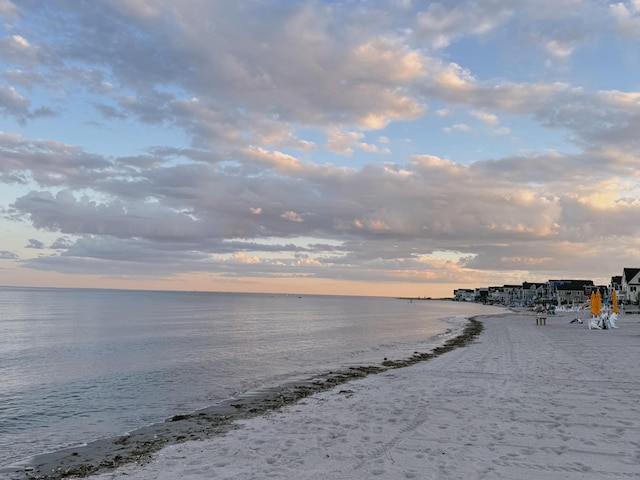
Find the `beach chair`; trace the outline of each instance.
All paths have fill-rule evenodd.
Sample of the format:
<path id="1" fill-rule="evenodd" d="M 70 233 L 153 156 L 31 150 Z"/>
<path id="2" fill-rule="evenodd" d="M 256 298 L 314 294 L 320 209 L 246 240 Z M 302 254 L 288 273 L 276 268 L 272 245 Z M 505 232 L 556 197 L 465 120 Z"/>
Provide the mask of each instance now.
<path id="1" fill-rule="evenodd" d="M 598 317 L 593 317 L 589 320 L 588 325 L 589 330 L 594 329 L 598 329 L 602 330 L 602 328 L 600 324 L 600 318 Z"/>
<path id="2" fill-rule="evenodd" d="M 618 328 L 615 324 L 617 320 L 618 316 L 618 314 L 614 312 L 610 314 L 608 320 L 611 329 L 612 328 Z"/>

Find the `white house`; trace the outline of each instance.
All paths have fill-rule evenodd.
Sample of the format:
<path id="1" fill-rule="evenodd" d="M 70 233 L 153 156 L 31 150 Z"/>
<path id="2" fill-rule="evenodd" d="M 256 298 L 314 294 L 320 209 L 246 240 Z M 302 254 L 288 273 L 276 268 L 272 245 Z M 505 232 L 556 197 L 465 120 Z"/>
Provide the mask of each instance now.
<path id="1" fill-rule="evenodd" d="M 547 285 L 542 283 L 539 284 L 535 283 L 523 282 L 522 289 L 521 302 L 526 305 L 533 303 L 537 298 L 542 298 L 546 297 Z"/>
<path id="2" fill-rule="evenodd" d="M 635 304 L 638 303 L 638 294 L 640 291 L 640 268 L 623 268 L 621 291 L 622 300 L 626 303 L 631 303 Z"/>

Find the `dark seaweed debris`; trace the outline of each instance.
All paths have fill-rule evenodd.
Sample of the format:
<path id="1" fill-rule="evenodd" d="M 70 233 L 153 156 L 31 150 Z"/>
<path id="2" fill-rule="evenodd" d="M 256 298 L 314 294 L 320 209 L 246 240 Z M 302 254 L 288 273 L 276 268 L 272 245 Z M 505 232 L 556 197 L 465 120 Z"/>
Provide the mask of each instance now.
<path id="1" fill-rule="evenodd" d="M 279 409 L 316 393 L 328 390 L 352 380 L 392 369 L 401 368 L 431 359 L 457 348 L 470 344 L 483 330 L 483 324 L 473 317 L 463 332 L 427 353 L 416 352 L 409 358 L 402 360 L 384 360 L 380 367 L 375 365 L 351 367 L 344 371 L 328 373 L 307 382 L 287 385 L 212 407 L 190 414 L 175 415 L 164 422 L 136 430 L 125 436 L 98 440 L 82 447 L 68 449 L 35 457 L 31 465 L 15 470 L 13 480 L 57 480 L 69 478 L 81 478 L 103 471 L 111 470 L 119 466 L 130 463 L 144 464 L 149 462 L 153 453 L 167 445 L 192 440 L 206 439 L 237 428 L 234 422 L 239 419 L 249 418 Z M 350 395 L 351 390 L 341 390 L 340 393 Z"/>

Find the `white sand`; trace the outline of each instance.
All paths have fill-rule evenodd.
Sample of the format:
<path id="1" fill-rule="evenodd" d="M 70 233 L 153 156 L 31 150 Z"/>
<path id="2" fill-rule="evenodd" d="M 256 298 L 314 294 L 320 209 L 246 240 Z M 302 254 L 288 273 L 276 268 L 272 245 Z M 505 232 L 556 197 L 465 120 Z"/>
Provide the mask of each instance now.
<path id="1" fill-rule="evenodd" d="M 125 466 L 92 479 L 344 479 L 597 479 L 640 478 L 640 315 L 623 315 L 618 322 L 620 329 L 605 331 L 588 330 L 587 326 L 568 323 L 575 314 L 548 317 L 547 326 L 536 326 L 533 315 L 482 317 L 486 329 L 475 343 L 419 364 L 344 384 L 262 417 L 241 421 L 243 427 L 213 440 L 172 445 L 158 452 L 150 464 Z"/>

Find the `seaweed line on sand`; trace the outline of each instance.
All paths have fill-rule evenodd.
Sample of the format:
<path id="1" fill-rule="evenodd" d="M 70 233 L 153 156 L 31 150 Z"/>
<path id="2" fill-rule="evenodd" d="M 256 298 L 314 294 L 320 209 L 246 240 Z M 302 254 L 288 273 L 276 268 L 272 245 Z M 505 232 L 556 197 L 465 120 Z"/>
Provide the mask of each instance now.
<path id="1" fill-rule="evenodd" d="M 223 404 L 210 407 L 190 414 L 176 415 L 162 422 L 138 429 L 127 435 L 97 440 L 81 447 L 69 448 L 55 452 L 36 456 L 26 465 L 15 467 L 12 479 L 37 480 L 58 480 L 68 478 L 80 478 L 130 463 L 144 464 L 150 462 L 153 454 L 165 446 L 191 440 L 202 440 L 238 428 L 234 421 L 260 415 L 297 402 L 304 398 L 319 392 L 325 391 L 352 380 L 429 360 L 457 348 L 470 344 L 483 330 L 483 323 L 472 316 L 462 333 L 427 353 L 414 352 L 412 356 L 403 360 L 384 360 L 380 366 L 375 365 L 351 367 L 343 371 L 327 373 L 307 382 L 285 385 L 252 395 L 248 395 Z M 348 389 L 339 392 L 349 394 Z"/>

